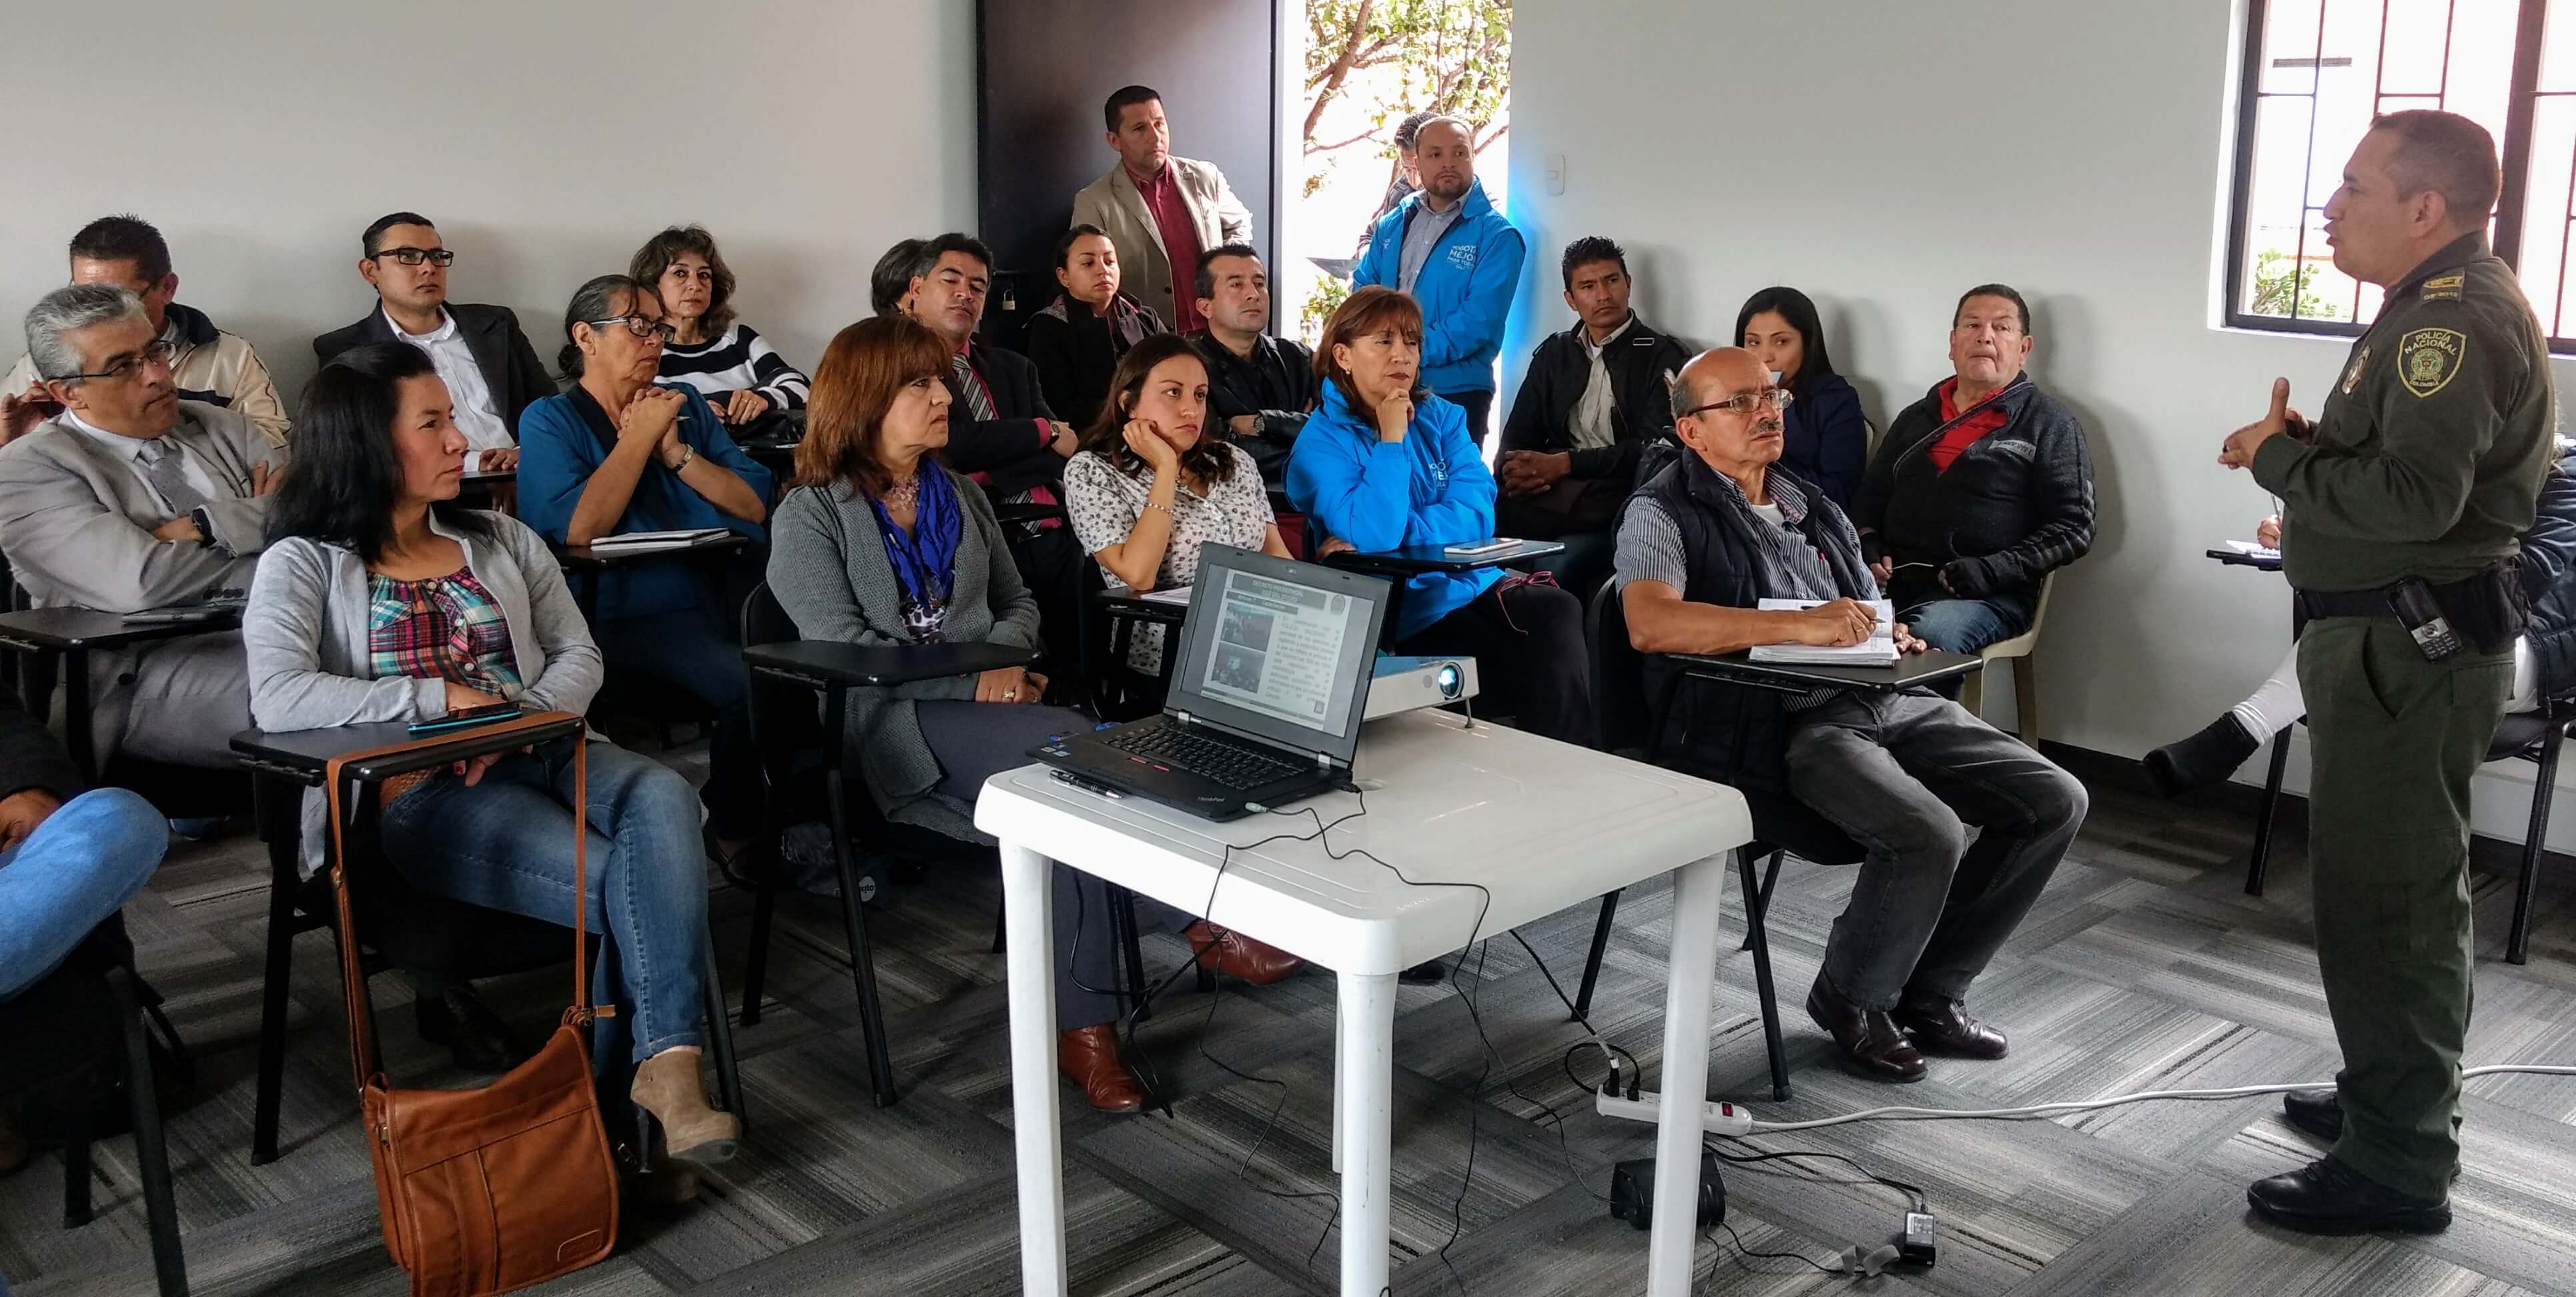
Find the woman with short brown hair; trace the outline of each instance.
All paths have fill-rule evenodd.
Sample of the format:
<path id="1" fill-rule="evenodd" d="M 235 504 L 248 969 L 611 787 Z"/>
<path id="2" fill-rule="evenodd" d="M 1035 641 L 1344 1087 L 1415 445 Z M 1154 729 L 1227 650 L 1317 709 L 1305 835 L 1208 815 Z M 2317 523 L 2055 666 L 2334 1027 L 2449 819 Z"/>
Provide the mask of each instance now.
<path id="1" fill-rule="evenodd" d="M 809 381 L 749 325 L 739 321 L 732 301 L 737 280 L 704 226 L 670 226 L 646 242 L 631 259 L 629 276 L 657 291 L 676 334 L 663 348 L 658 377 L 695 388 L 726 424 L 740 426 L 805 406 Z"/>

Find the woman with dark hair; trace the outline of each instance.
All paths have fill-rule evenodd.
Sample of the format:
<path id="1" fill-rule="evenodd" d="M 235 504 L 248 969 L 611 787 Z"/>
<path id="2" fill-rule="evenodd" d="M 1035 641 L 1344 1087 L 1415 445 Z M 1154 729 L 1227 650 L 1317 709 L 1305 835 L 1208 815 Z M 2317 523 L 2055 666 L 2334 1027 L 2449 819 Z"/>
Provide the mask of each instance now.
<path id="1" fill-rule="evenodd" d="M 626 276 L 609 275 L 584 283 L 568 306 L 560 367 L 573 384 L 563 393 L 531 404 L 521 417 L 520 517 L 555 544 L 579 546 L 611 534 L 725 527 L 760 542 L 772 475 L 735 445 L 704 398 L 685 385 L 654 385 L 662 349 L 672 332 L 654 290 Z M 757 757 L 750 744 L 747 677 L 736 644 L 739 609 L 759 571 L 757 561 L 731 564 L 722 593 L 708 592 L 702 563 L 640 563 L 600 574 L 593 632 L 611 669 L 649 676 L 658 684 L 696 698 L 716 714 L 705 799 L 710 852 L 722 863 L 742 853 L 756 831 L 762 808 Z"/>
<path id="2" fill-rule="evenodd" d="M 665 306 L 675 335 L 664 345 L 658 367 L 660 377 L 689 385 L 703 395 L 725 423 L 740 427 L 773 413 L 803 408 L 810 382 L 751 327 L 738 321 L 731 303 L 737 280 L 703 226 L 670 226 L 643 245 L 631 260 L 629 278 L 654 288 Z"/>
<path id="3" fill-rule="evenodd" d="M 1197 351 L 1178 335 L 1160 334 L 1138 343 L 1117 363 L 1105 405 L 1064 469 L 1068 510 L 1078 540 L 1111 581 L 1143 592 L 1162 586 L 1187 586 L 1195 580 L 1201 543 L 1211 542 L 1290 558 L 1251 455 L 1209 428 L 1208 373 Z M 1156 677 L 1162 668 L 1162 627 L 1146 625 L 1132 639 L 1127 658 L 1138 671 Z"/>
<path id="4" fill-rule="evenodd" d="M 1055 273 L 1063 292 L 1029 320 L 1025 350 L 1037 370 L 1047 407 L 1076 427 L 1088 426 L 1101 412 L 1119 358 L 1147 337 L 1167 333 L 1166 325 L 1150 310 L 1120 290 L 1121 271 L 1114 242 L 1096 225 L 1075 225 L 1057 241 Z"/>
<path id="5" fill-rule="evenodd" d="M 1784 448 L 1778 464 L 1817 487 L 1839 507 L 1848 508 L 1866 469 L 1869 429 L 1857 390 L 1835 372 L 1817 310 L 1805 293 L 1790 287 L 1769 287 L 1754 294 L 1740 310 L 1734 337 L 1776 376 L 1775 382 L 1788 391 L 1792 401 L 1784 413 Z"/>
<path id="6" fill-rule="evenodd" d="M 928 274 L 935 259 L 925 254 L 932 241 L 919 238 L 906 238 L 892 245 L 877 261 L 871 272 L 871 306 L 873 314 L 882 317 L 908 316 L 912 281 Z"/>
<path id="7" fill-rule="evenodd" d="M 1327 321 L 1315 357 L 1324 382 L 1321 408 L 1309 418 L 1288 460 L 1287 491 L 1291 504 L 1328 538 L 1323 552 L 1480 542 L 1492 538 L 1496 486 L 1459 407 L 1418 387 L 1423 316 L 1412 298 L 1372 284 L 1353 292 Z M 1476 657 L 1482 696 L 1528 731 L 1577 744 L 1592 740 L 1592 707 L 1580 599 L 1553 584 L 1488 568 L 1462 573 L 1424 572 L 1406 581 L 1393 632 L 1396 654 Z"/>
<path id="8" fill-rule="evenodd" d="M 508 699 L 528 709 L 585 713 L 601 681 L 601 660 L 553 556 L 531 528 L 506 516 L 457 507 L 466 439 L 453 423 L 450 397 L 425 353 L 387 342 L 345 351 L 312 380 L 296 418 L 298 457 L 281 485 L 244 619 L 253 721 L 266 730 L 296 730 L 371 722 L 427 721 Z M 706 930 L 705 866 L 694 847 L 697 814 L 685 779 L 658 763 L 600 740 L 590 742 L 585 805 L 573 807 L 572 740 L 388 780 L 380 791 L 382 852 L 414 888 L 478 905 L 560 923 L 575 869 L 568 838 L 578 810 L 594 830 L 588 847 L 591 924 L 614 944 L 618 958 L 601 960 L 597 999 L 622 1005 L 635 1067 L 628 1096 L 659 1125 L 669 1156 L 704 1163 L 730 1158 L 740 1133 L 734 1116 L 709 1108 L 700 1076 Z M 317 791 L 304 802 L 305 872 L 320 866 L 324 804 Z"/>
<path id="9" fill-rule="evenodd" d="M 866 645 L 989 643 L 1034 650 L 1039 644 L 1037 602 L 1022 583 L 985 493 L 940 462 L 951 412 L 948 345 L 915 321 L 879 317 L 850 325 L 832 340 L 818 366 L 806 437 L 798 448 L 795 480 L 777 508 L 769 585 L 805 638 Z M 1026 763 L 1029 748 L 1093 726 L 1081 713 L 1039 704 L 1044 678 L 1013 667 L 893 689 L 852 689 L 842 742 L 885 817 L 966 841 L 988 842 L 972 825 L 972 804 L 988 777 Z M 1058 866 L 1055 881 L 1059 1066 L 1101 1111 L 1134 1112 L 1144 1104 L 1144 1090 L 1116 1053 L 1116 944 L 1109 935 L 1109 893 L 1098 881 Z M 1244 939 L 1193 925 L 1188 930 L 1202 965 L 1257 984 L 1287 976 L 1297 962 Z M 1140 917 L 1179 918 L 1170 908 L 1139 900 Z"/>

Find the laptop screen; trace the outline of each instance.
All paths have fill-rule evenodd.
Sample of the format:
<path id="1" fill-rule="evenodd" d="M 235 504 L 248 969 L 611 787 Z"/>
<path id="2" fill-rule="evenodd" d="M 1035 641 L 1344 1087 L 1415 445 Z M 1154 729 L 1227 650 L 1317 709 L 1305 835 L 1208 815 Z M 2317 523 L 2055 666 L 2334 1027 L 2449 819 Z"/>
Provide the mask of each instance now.
<path id="1" fill-rule="evenodd" d="M 1169 703 L 1170 710 L 1187 711 L 1305 751 L 1327 753 L 1346 763 L 1354 750 L 1388 585 L 1378 579 L 1211 544 L 1204 546 Z"/>

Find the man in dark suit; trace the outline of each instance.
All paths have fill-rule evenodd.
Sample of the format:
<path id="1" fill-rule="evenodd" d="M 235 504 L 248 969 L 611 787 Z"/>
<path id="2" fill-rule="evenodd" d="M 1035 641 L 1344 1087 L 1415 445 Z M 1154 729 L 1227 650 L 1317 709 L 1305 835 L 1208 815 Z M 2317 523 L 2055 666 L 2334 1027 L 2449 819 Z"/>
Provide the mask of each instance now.
<path id="1" fill-rule="evenodd" d="M 449 303 L 446 298 L 448 268 L 454 258 L 427 217 L 401 211 L 379 218 L 364 232 L 359 272 L 379 294 L 380 308 L 354 324 L 314 339 L 316 358 L 325 365 L 351 347 L 402 340 L 429 354 L 454 403 L 454 418 L 477 462 L 469 466 L 482 471 L 516 468 L 518 417 L 529 404 L 558 392 L 511 310 L 501 306 Z"/>
<path id="2" fill-rule="evenodd" d="M 948 466 L 975 479 L 996 504 L 1061 504 L 1063 465 L 1078 449 L 1078 432 L 1056 418 L 1042 395 L 1034 363 L 1018 353 L 989 344 L 976 336 L 990 286 L 992 254 L 980 240 L 963 233 L 948 233 L 928 241 L 921 254 L 926 270 L 912 279 L 905 307 L 910 316 L 946 341 L 953 350 L 947 383 L 953 399 L 946 456 Z M 1067 526 L 1051 521 L 1010 527 L 1012 555 L 1023 579 L 1040 603 L 1042 630 L 1051 657 L 1067 665 L 1076 660 L 1083 563 L 1087 561 Z"/>

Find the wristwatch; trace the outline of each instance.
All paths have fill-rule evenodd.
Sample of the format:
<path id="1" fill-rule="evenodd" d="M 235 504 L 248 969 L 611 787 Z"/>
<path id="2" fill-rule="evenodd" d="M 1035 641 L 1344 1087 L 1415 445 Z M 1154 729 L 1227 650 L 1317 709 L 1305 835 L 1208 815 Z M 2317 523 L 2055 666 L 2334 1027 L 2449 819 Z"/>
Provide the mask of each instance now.
<path id="1" fill-rule="evenodd" d="M 683 472 L 689 463 L 693 461 L 696 453 L 694 447 L 684 443 L 684 451 L 683 456 L 679 463 L 671 467 L 670 471 L 676 474 Z"/>
<path id="2" fill-rule="evenodd" d="M 200 534 L 199 543 L 203 548 L 215 548 L 217 544 L 209 510 L 206 506 L 198 506 L 191 510 L 189 516 Z"/>

